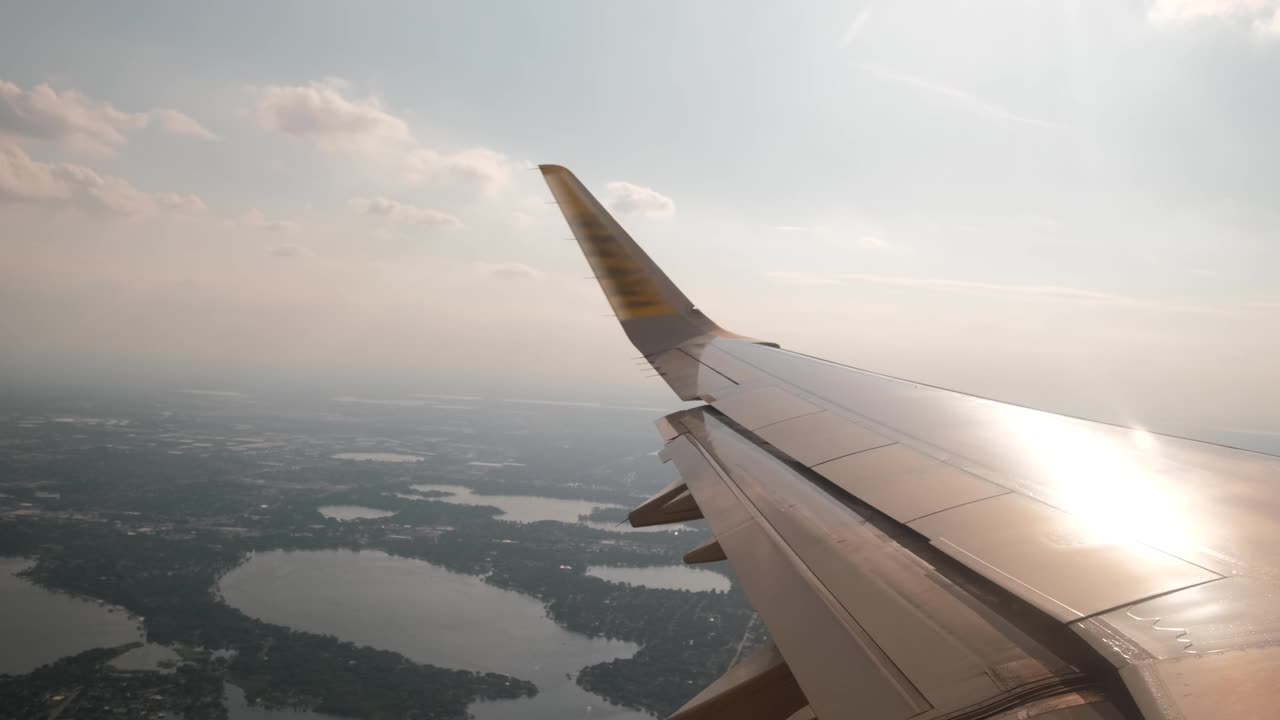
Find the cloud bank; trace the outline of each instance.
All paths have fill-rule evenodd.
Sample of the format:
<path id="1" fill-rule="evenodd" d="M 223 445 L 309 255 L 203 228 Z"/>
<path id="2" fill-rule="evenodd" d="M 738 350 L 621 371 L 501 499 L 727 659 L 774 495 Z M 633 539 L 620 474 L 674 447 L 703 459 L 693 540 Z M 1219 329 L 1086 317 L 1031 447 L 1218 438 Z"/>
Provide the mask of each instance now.
<path id="1" fill-rule="evenodd" d="M 436 209 L 422 207 L 389 199 L 384 197 L 375 197 L 371 198 L 356 198 L 350 201 L 350 206 L 359 214 L 397 223 L 418 225 L 437 228 L 452 229 L 462 228 L 463 223 L 457 217 Z"/>
<path id="2" fill-rule="evenodd" d="M 254 113 L 260 129 L 293 137 L 327 150 L 353 153 L 381 167 L 390 168 L 406 183 L 457 186 L 480 192 L 492 192 L 506 185 L 511 176 L 511 162 L 504 154 L 488 148 L 478 147 L 448 152 L 426 145 L 417 138 L 405 120 L 389 111 L 377 97 L 351 97 L 347 83 L 335 78 L 297 86 L 273 85 L 258 89 Z"/>
<path id="3" fill-rule="evenodd" d="M 403 120 L 387 112 L 376 97 L 350 99 L 341 94 L 346 84 L 336 80 L 324 80 L 300 86 L 272 85 L 259 89 L 255 111 L 257 121 L 262 129 L 310 141 L 323 147 L 368 150 L 411 143 L 412 139 L 408 126 Z"/>
<path id="4" fill-rule="evenodd" d="M 97 154 L 110 154 L 127 142 L 129 133 L 152 125 L 171 135 L 208 141 L 218 140 L 217 136 L 188 115 L 172 109 L 158 109 L 142 112 L 128 112 L 120 110 L 108 103 L 94 100 L 76 90 L 59 91 L 43 83 L 26 90 L 13 83 L 0 81 L 0 135 L 14 140 L 46 142 L 63 146 L 73 150 Z"/>
<path id="5" fill-rule="evenodd" d="M 624 215 L 637 215 L 646 217 L 661 218 L 673 216 L 675 209 L 675 205 L 672 199 L 650 188 L 626 182 L 616 181 L 607 183 L 606 203 L 612 210 Z"/>
<path id="6" fill-rule="evenodd" d="M 26 202 L 119 216 L 144 216 L 165 213 L 188 214 L 200 213 L 206 209 L 204 202 L 195 195 L 170 192 L 149 192 L 141 190 L 122 178 L 101 175 L 87 167 L 71 164 L 53 164 L 33 160 L 23 149 L 12 143 L 0 143 L 0 202 Z"/>
<path id="7" fill-rule="evenodd" d="M 240 227 L 274 233 L 289 233 L 298 231 L 301 226 L 295 222 L 269 218 L 262 212 L 256 208 L 252 208 L 240 216 L 236 224 Z"/>
<path id="8" fill-rule="evenodd" d="M 1198 21 L 1215 20 L 1232 23 L 1248 23 L 1256 32 L 1269 37 L 1280 37 L 1280 0 L 1155 0 L 1147 16 L 1152 23 L 1166 25 L 1184 25 Z"/>

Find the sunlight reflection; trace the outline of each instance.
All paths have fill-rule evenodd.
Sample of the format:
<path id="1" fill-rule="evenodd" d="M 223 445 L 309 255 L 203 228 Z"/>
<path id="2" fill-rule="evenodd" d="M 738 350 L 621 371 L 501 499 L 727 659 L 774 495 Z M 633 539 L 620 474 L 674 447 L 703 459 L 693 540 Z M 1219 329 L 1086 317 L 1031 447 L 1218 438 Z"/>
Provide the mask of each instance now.
<path id="1" fill-rule="evenodd" d="M 1071 419 L 1020 408 L 1008 408 L 1010 433 L 1036 462 L 1039 476 L 1048 479 L 1048 501 L 1083 520 L 1098 542 L 1138 541 L 1175 554 L 1194 545 L 1187 502 L 1165 479 L 1159 437 L 1142 429 L 1094 428 Z"/>

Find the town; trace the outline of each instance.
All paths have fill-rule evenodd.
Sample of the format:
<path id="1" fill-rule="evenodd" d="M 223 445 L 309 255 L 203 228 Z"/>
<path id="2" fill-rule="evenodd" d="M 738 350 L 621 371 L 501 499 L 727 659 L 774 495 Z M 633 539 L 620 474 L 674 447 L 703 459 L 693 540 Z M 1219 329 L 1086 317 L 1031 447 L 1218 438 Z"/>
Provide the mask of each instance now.
<path id="1" fill-rule="evenodd" d="M 554 434 L 581 439 L 595 409 L 454 400 L 390 404 L 342 398 L 280 408 L 238 395 L 169 392 L 138 400 L 102 399 L 90 407 L 66 407 L 51 397 L 33 397 L 4 419 L 0 507 L 0 554 L 34 559 L 23 577 L 45 588 L 119 606 L 140 620 L 147 643 L 177 650 L 181 659 L 171 673 L 114 670 L 109 661 L 128 648 L 95 648 L 18 677 L 0 677 L 0 705 L 13 717 L 65 712 L 67 717 L 180 715 L 191 718 L 225 718 L 224 683 L 235 685 L 252 704 L 352 717 L 464 718 L 472 701 L 534 696 L 539 688 L 523 678 L 417 663 L 397 653 L 259 621 L 224 603 L 216 590 L 218 579 L 256 553 L 274 550 L 368 549 L 427 562 L 539 600 L 552 620 L 573 633 L 636 643 L 635 655 L 580 669 L 577 684 L 616 705 L 658 714 L 671 712 L 716 676 L 745 648 L 763 641 L 763 630 L 740 592 L 698 592 L 609 582 L 586 572 L 592 566 L 669 566 L 705 539 L 705 530 L 688 526 L 665 532 L 622 532 L 613 526 L 629 507 L 664 482 L 663 469 L 643 444 L 598 436 L 580 447 L 565 448 Z M 486 496 L 554 498 L 596 508 L 573 518 L 527 522 L 506 521 L 499 507 L 454 502 L 436 487 L 469 487 L 477 504 Z M 360 508 L 364 518 L 326 517 L 327 508 Z M 613 412 L 648 423 L 647 413 L 621 408 Z"/>

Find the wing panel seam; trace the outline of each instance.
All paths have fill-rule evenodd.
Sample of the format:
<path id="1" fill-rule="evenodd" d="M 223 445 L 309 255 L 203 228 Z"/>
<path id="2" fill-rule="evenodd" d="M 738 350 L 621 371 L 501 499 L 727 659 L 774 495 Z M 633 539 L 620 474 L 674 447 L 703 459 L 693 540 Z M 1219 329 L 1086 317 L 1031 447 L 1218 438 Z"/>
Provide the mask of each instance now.
<path id="1" fill-rule="evenodd" d="M 889 442 L 884 444 L 847 453 L 808 467 L 815 471 L 824 465 L 856 455 L 874 450 L 880 449 L 894 445 L 901 444 L 896 442 Z"/>
<path id="2" fill-rule="evenodd" d="M 1074 620 L 1069 624 L 1074 624 L 1096 618 L 1120 610 L 1126 609 L 1157 599 L 1180 592 L 1227 579 L 1225 576 L 1218 576 L 1190 584 L 1174 588 L 1156 593 L 1094 612 Z"/>
<path id="3" fill-rule="evenodd" d="M 740 386 L 742 384 L 711 366 L 703 362 L 689 353 L 682 347 L 673 348 L 688 357 L 700 366 L 704 367 L 720 376 L 732 384 Z"/>
<path id="4" fill-rule="evenodd" d="M 1084 618 L 1083 614 L 1071 607 L 1043 593 L 997 567 L 990 564 L 951 541 L 943 537 L 934 538 L 932 543 L 947 551 L 963 563 L 975 568 L 980 567 L 989 570 L 992 574 L 1008 581 L 1012 586 L 1025 590 L 1029 595 L 1043 599 L 1048 604 L 1059 607 L 1076 616 L 1068 622 L 1075 622 Z M 1011 592 L 1018 593 L 1011 588 Z"/>
<path id="5" fill-rule="evenodd" d="M 904 521 L 904 524 L 911 525 L 909 524 L 942 513 L 952 510 L 1006 495 L 1013 493 L 1013 491 L 1006 489 L 1005 492 L 978 498 L 955 505 L 918 516 L 909 520 Z"/>

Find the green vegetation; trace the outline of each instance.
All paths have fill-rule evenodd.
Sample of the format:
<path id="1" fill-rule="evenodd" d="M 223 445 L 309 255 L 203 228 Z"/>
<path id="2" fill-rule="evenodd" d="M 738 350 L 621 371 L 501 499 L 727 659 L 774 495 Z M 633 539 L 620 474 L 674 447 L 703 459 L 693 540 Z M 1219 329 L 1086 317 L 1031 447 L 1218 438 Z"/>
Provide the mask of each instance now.
<path id="1" fill-rule="evenodd" d="M 605 523 L 622 523 L 628 520 L 629 511 L 628 509 L 620 507 L 596 507 L 589 513 L 578 516 L 580 521 L 587 521 Z"/>
<path id="2" fill-rule="evenodd" d="M 23 676 L 0 675 L 0 719 L 61 716 L 80 718 L 153 716 L 159 713 L 172 713 L 191 720 L 222 720 L 228 716 L 222 702 L 222 681 L 217 675 L 192 666 L 182 666 L 172 673 L 137 672 L 115 672 L 106 667 L 110 660 L 142 644 L 132 643 L 118 647 L 93 649 L 39 668 Z"/>
<path id="3" fill-rule="evenodd" d="M 330 460 L 328 447 L 352 446 L 346 440 L 287 439 L 254 454 L 234 450 L 230 439 L 246 432 L 203 417 L 182 425 L 159 415 L 124 426 L 48 426 L 16 429 L 0 458 L 0 553 L 37 558 L 25 576 L 46 587 L 120 605 L 141 619 L 149 642 L 176 645 L 184 657 L 175 674 L 125 673 L 106 669 L 104 662 L 122 650 L 91 651 L 17 678 L 0 677 L 0 719 L 13 707 L 20 717 L 47 714 L 68 697 L 129 700 L 144 683 L 157 708 L 195 718 L 224 718 L 221 690 L 224 680 L 243 688 L 249 702 L 365 718 L 465 718 L 468 704 L 478 699 L 518 698 L 536 693 L 533 684 L 508 676 L 448 669 L 413 662 L 399 654 L 261 622 L 223 603 L 214 590 L 218 578 L 254 552 L 278 549 L 376 549 L 437 564 L 540 599 L 554 621 L 575 632 L 640 644 L 636 656 L 582 669 L 577 682 L 614 703 L 667 715 L 720 674 L 742 649 L 762 641 L 763 632 L 741 592 L 696 592 L 652 589 L 612 583 L 584 574 L 589 565 L 644 566 L 679 563 L 682 553 L 706 540 L 705 531 L 622 533 L 557 522 L 514 523 L 500 520 L 496 508 L 440 503 L 409 489 L 417 483 L 465 484 L 481 493 L 523 494 L 633 504 L 644 494 L 615 487 L 572 485 L 506 468 L 483 475 L 438 453 L 432 463 L 397 464 Z M 320 515 L 318 506 L 351 504 L 393 511 L 390 517 L 343 523 Z M 626 512 L 599 508 L 589 519 L 617 522 Z M 129 705 L 129 715 L 145 714 L 151 706 Z M 92 717 L 86 705 L 73 716 Z"/>

